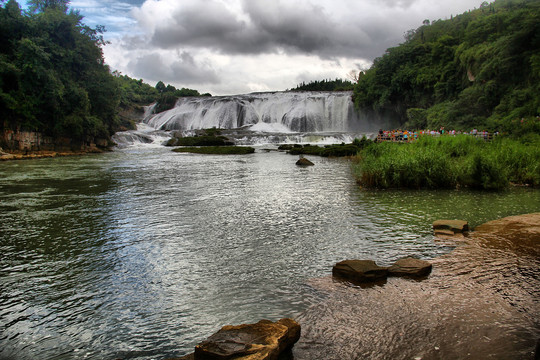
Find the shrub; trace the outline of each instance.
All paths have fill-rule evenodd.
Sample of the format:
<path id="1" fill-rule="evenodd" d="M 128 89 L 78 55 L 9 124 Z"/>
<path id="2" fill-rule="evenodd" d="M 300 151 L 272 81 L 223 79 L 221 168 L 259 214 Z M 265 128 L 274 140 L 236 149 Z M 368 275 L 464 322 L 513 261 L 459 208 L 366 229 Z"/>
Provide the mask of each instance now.
<path id="1" fill-rule="evenodd" d="M 540 141 L 533 139 L 528 144 L 516 140 L 500 138 L 488 143 L 469 136 L 463 136 L 434 138 L 426 136 L 413 143 L 403 144 L 383 142 L 367 147 L 360 152 L 353 166 L 353 170 L 360 184 L 367 187 L 386 188 L 446 188 L 460 186 L 488 190 L 500 190 L 505 188 L 511 183 L 540 186 Z"/>

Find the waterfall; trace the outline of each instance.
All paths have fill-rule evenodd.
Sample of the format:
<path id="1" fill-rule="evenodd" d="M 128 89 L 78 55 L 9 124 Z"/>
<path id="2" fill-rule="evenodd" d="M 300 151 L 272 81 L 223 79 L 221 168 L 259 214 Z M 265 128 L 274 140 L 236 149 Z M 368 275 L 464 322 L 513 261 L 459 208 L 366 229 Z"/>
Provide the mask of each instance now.
<path id="1" fill-rule="evenodd" d="M 210 128 L 233 129 L 242 128 L 259 132 L 277 132 L 281 133 L 292 132 L 311 133 L 328 132 L 374 131 L 376 127 L 366 122 L 361 123 L 351 100 L 352 92 L 289 92 L 257 93 L 242 95 L 211 97 L 192 97 L 180 98 L 173 109 L 145 118 L 145 122 L 154 129 L 165 130 L 189 130 Z"/>
<path id="2" fill-rule="evenodd" d="M 156 106 L 157 106 L 157 102 L 155 102 L 147 106 L 144 106 L 143 109 L 144 109 L 143 122 L 147 120 L 154 114 Z"/>
<path id="3" fill-rule="evenodd" d="M 170 138 L 170 134 L 164 131 L 157 130 L 143 123 L 139 123 L 136 130 L 129 130 L 115 133 L 112 137 L 112 141 L 116 144 L 116 148 L 121 149 L 136 146 L 136 147 L 147 146 L 161 146 Z"/>

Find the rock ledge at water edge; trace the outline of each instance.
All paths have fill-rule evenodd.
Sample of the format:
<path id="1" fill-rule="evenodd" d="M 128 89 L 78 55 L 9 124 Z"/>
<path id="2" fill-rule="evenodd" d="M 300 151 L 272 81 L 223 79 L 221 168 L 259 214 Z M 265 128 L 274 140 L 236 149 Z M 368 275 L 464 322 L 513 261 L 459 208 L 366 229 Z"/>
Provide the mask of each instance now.
<path id="1" fill-rule="evenodd" d="M 407 257 L 397 260 L 391 267 L 384 267 L 378 266 L 373 260 L 345 260 L 337 263 L 332 270 L 332 276 L 347 280 L 353 283 L 362 284 L 384 281 L 388 276 L 420 278 L 425 277 L 432 271 L 432 264 L 427 261 L 418 259 L 411 257 Z"/>
<path id="2" fill-rule="evenodd" d="M 267 320 L 262 320 L 254 324 L 231 325 L 225 326 L 217 332 L 196 346 L 194 353 L 175 360 L 218 360 L 277 360 L 280 355 L 291 348 L 299 339 L 301 330 L 299 324 L 291 319 L 285 318 L 275 322 Z"/>

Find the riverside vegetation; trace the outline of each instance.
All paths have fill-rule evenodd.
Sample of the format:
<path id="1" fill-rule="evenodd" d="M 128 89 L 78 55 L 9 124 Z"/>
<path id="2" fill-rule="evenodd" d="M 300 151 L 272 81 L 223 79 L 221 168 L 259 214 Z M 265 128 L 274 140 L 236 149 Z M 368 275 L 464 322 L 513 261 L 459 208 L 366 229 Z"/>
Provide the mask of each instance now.
<path id="1" fill-rule="evenodd" d="M 171 139 L 166 144 L 166 146 L 179 146 L 172 151 L 183 153 L 214 154 L 221 155 L 242 155 L 254 153 L 255 149 L 251 147 L 241 146 L 236 146 L 226 137 L 221 135 L 221 130 L 214 128 L 200 130 L 195 136 L 184 136 L 180 133 L 175 133 Z"/>
<path id="2" fill-rule="evenodd" d="M 491 3 L 483 2 L 479 8 L 445 20 L 425 21 L 420 28 L 406 32 L 404 44 L 386 50 L 384 55 L 376 59 L 370 69 L 360 73 L 353 95 L 356 108 L 370 118 L 390 118 L 398 122 L 406 129 L 451 129 L 468 131 L 473 128 L 497 131 L 509 135 L 499 137 L 491 143 L 465 136 L 433 138 L 426 136 L 410 144 L 382 143 L 367 147 L 359 152 L 353 168 L 360 184 L 365 187 L 384 188 L 444 188 L 465 187 L 492 190 L 504 189 L 512 183 L 540 186 L 540 2 L 531 0 L 496 0 Z"/>
<path id="3" fill-rule="evenodd" d="M 104 62 L 102 47 L 108 43 L 103 39 L 104 26 L 89 27 L 82 22 L 83 17 L 78 11 L 68 8 L 69 0 L 28 0 L 29 10 L 23 12 L 16 0 L 0 1 L 0 101 L 0 135 L 6 130 L 36 132 L 55 138 L 68 138 L 79 142 L 89 138 L 109 139 L 114 132 L 133 128 L 144 112 L 142 106 L 158 101 L 160 110 L 171 107 L 179 96 L 200 96 L 196 90 L 166 86 L 161 81 L 154 87 L 110 69 Z M 0 136 L 0 146 L 6 146 L 2 141 Z"/>
<path id="4" fill-rule="evenodd" d="M 354 90 L 355 106 L 370 118 L 391 118 L 400 122 L 407 129 L 438 129 L 442 127 L 458 130 L 468 130 L 475 128 L 504 132 L 511 131 L 521 119 L 534 120 L 540 113 L 540 3 L 535 0 L 497 0 L 491 3 L 483 2 L 479 9 L 467 12 L 447 20 L 425 21 L 421 27 L 407 32 L 405 42 L 399 46 L 387 49 L 384 55 L 376 59 L 370 69 L 361 73 Z M 533 128 L 540 134 L 540 122 L 536 121 Z"/>
<path id="5" fill-rule="evenodd" d="M 382 142 L 367 147 L 359 152 L 353 165 L 353 170 L 361 186 L 376 188 L 426 188 L 430 189 L 464 187 L 489 190 L 501 190 L 512 184 L 526 184 L 534 186 L 540 186 L 540 136 L 529 142 L 505 137 L 501 137 L 489 142 L 469 136 L 444 136 L 436 138 L 429 136 L 420 137 L 417 142 L 405 143 Z"/>

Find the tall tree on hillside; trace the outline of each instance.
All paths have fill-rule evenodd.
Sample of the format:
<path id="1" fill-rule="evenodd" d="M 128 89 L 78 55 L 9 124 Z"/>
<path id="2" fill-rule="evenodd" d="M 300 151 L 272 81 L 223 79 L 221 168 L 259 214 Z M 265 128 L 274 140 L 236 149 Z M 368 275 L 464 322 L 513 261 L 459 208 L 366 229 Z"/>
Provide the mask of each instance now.
<path id="1" fill-rule="evenodd" d="M 48 9 L 61 10 L 63 13 L 67 13 L 69 7 L 70 1 L 68 0 L 29 0 L 27 3 L 29 4 L 29 8 L 32 13 L 43 12 Z"/>
<path id="2" fill-rule="evenodd" d="M 83 17 L 76 11 L 68 10 L 68 0 L 30 0 L 32 12 L 22 13 L 15 0 L 10 0 L 5 6 L 0 6 L 0 29 L 2 34 L 0 44 L 0 127 L 44 132 L 48 135 L 66 137 L 83 140 L 90 136 L 107 137 L 116 128 L 118 118 L 116 113 L 119 100 L 119 88 L 117 82 L 104 62 L 101 46 L 105 44 L 102 35 L 103 27 L 91 28 L 82 23 Z"/>

